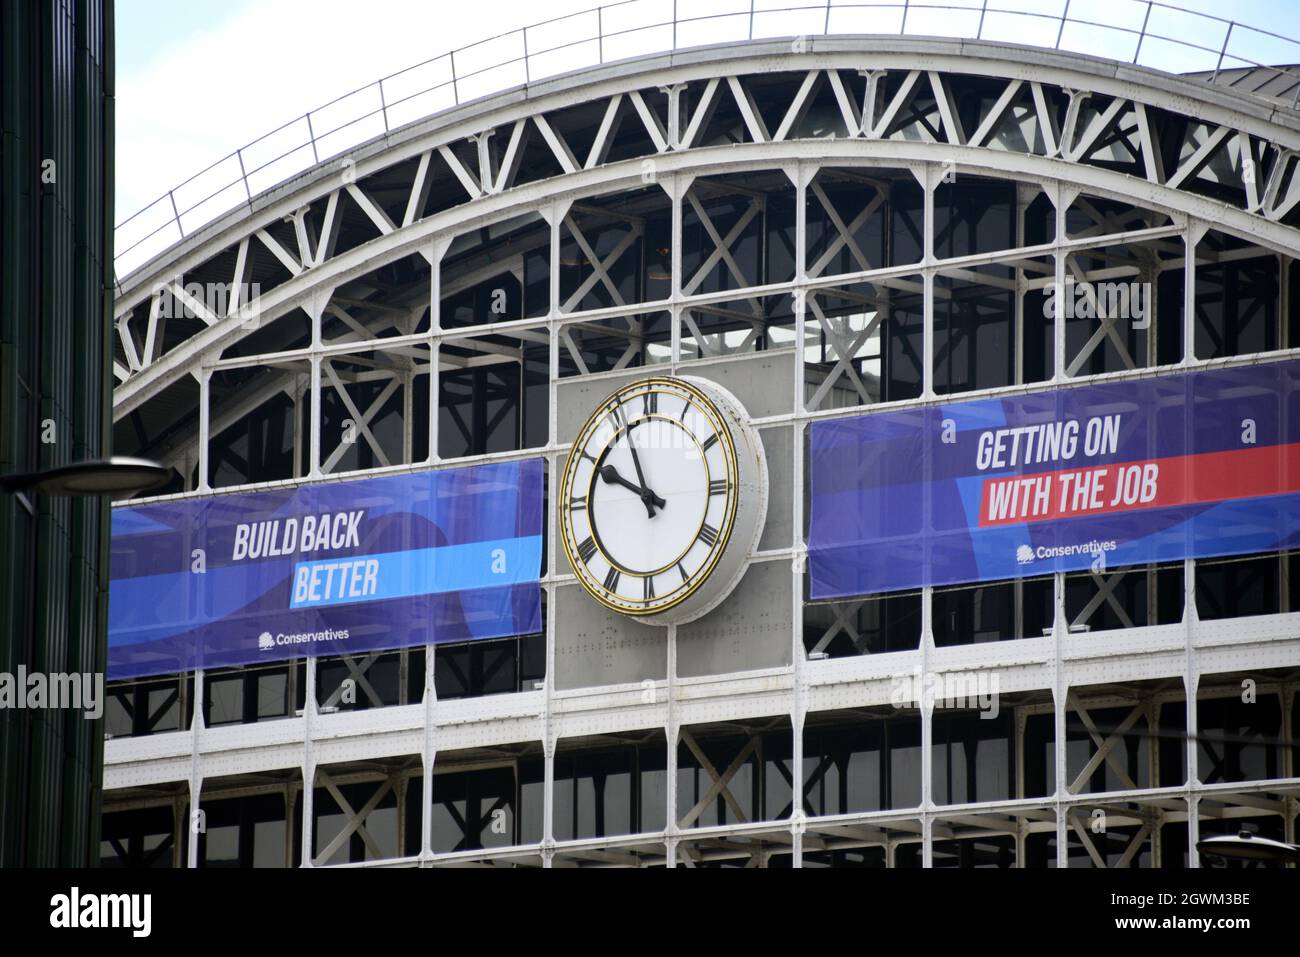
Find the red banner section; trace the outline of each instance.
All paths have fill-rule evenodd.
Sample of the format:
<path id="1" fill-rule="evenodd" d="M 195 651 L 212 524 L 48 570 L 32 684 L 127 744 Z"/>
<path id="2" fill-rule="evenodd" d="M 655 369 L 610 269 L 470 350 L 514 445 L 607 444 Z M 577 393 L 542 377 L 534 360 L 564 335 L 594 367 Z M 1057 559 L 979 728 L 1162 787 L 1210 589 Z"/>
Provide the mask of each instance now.
<path id="1" fill-rule="evenodd" d="M 1185 505 L 1213 503 L 1300 491 L 1300 444 L 1289 444 L 1069 469 L 988 479 L 983 483 L 979 524 L 985 527 Z"/>

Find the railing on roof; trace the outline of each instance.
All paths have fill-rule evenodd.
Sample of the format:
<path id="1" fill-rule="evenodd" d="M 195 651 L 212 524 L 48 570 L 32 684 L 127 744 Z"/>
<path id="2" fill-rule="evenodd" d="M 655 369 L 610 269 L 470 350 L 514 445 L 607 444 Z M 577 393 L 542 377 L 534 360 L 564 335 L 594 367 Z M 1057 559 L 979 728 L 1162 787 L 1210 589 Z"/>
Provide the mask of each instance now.
<path id="1" fill-rule="evenodd" d="M 1155 0 L 1060 0 L 1060 12 L 1029 9 L 1030 0 L 953 0 L 943 4 L 895 0 L 891 2 L 822 2 L 769 8 L 752 0 L 690 0 L 689 8 L 714 7 L 706 12 L 679 16 L 679 0 L 622 0 L 497 35 L 414 65 L 337 98 L 281 126 L 200 171 L 115 227 L 116 274 L 134 269 L 224 213 L 297 174 L 374 137 L 447 108 L 521 84 L 626 57 L 730 41 L 832 34 L 888 34 L 1010 41 L 1026 45 L 1087 53 L 1103 50 L 1113 59 L 1180 73 L 1201 71 L 1212 81 L 1224 69 L 1255 68 L 1286 78 L 1287 72 L 1252 58 L 1264 54 L 1277 63 L 1300 63 L 1300 42 L 1273 32 Z M 1300 80 L 1291 103 L 1300 105 Z"/>

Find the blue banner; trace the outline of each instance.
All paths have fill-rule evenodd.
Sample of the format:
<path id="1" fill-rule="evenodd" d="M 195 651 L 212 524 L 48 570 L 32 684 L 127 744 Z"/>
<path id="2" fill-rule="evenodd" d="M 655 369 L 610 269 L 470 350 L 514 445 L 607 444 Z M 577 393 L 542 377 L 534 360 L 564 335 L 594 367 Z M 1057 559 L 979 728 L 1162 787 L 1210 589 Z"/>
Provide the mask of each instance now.
<path id="1" fill-rule="evenodd" d="M 1292 548 L 1300 541 L 1300 359 L 1256 365 L 1195 371 L 815 422 L 811 434 L 810 595 L 817 600 L 898 590 Z"/>
<path id="2" fill-rule="evenodd" d="M 186 499 L 113 509 L 108 678 L 117 679 L 257 663 L 301 656 L 333 655 L 532 633 L 541 629 L 539 577 L 542 551 L 543 461 L 536 459 L 249 493 Z"/>

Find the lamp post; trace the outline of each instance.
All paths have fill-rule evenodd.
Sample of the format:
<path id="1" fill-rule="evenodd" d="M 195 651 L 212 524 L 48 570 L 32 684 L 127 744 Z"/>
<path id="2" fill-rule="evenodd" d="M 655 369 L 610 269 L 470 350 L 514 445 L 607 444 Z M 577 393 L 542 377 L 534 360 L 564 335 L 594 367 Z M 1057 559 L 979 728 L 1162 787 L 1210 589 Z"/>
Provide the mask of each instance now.
<path id="1" fill-rule="evenodd" d="M 124 494 L 152 490 L 166 484 L 172 475 L 170 470 L 150 460 L 120 456 L 104 459 L 83 461 L 38 472 L 0 475 L 0 491 L 12 494 L 31 491 L 50 496 L 98 496 Z"/>
<path id="2" fill-rule="evenodd" d="M 1234 835 L 1215 836 L 1197 842 L 1197 850 L 1203 855 L 1232 860 L 1282 864 L 1291 863 L 1300 863 L 1300 847 L 1260 836 L 1248 830 L 1243 829 Z"/>

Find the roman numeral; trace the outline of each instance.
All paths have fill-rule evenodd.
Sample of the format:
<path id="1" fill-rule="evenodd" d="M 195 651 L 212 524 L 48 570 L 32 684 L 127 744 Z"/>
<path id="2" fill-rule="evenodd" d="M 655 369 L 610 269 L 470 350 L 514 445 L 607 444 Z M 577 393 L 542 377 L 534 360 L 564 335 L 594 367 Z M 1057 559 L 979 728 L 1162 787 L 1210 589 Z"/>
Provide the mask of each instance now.
<path id="1" fill-rule="evenodd" d="M 657 413 L 658 407 L 658 392 L 651 391 L 646 393 L 644 397 L 644 410 L 646 415 Z"/>
<path id="2" fill-rule="evenodd" d="M 597 460 L 584 449 L 580 453 L 581 457 L 587 459 L 593 463 L 593 464 L 597 464 Z"/>
<path id="3" fill-rule="evenodd" d="M 725 494 L 729 488 L 729 484 L 727 480 L 712 480 L 709 486 L 709 495 Z"/>
<path id="4" fill-rule="evenodd" d="M 715 444 L 717 443 L 718 439 L 717 434 L 712 434 L 702 444 L 702 450 L 706 452 Z"/>
<path id="5" fill-rule="evenodd" d="M 616 568 L 611 568 L 608 573 L 604 581 L 604 588 L 608 591 L 613 592 L 617 592 L 619 582 L 621 575 L 620 571 Z"/>
<path id="6" fill-rule="evenodd" d="M 711 548 L 718 540 L 719 534 L 718 530 L 706 522 L 701 529 L 698 538 Z"/>
<path id="7" fill-rule="evenodd" d="M 646 576 L 643 580 L 643 600 L 648 601 L 653 600 L 656 596 L 654 586 L 653 576 Z"/>
<path id="8" fill-rule="evenodd" d="M 570 502 L 570 507 L 571 511 L 576 511 L 585 510 L 587 507 L 587 497 L 573 497 Z"/>
<path id="9" fill-rule="evenodd" d="M 578 547 L 578 553 L 580 558 L 584 564 L 588 564 L 597 551 L 597 547 L 592 537 L 588 536 Z"/>
<path id="10" fill-rule="evenodd" d="M 681 576 L 683 582 L 688 581 L 688 574 L 683 564 L 679 560 L 677 567 Z"/>
<path id="11" fill-rule="evenodd" d="M 691 403 L 689 399 L 685 400 L 683 408 L 678 418 L 684 423 L 691 408 Z"/>

